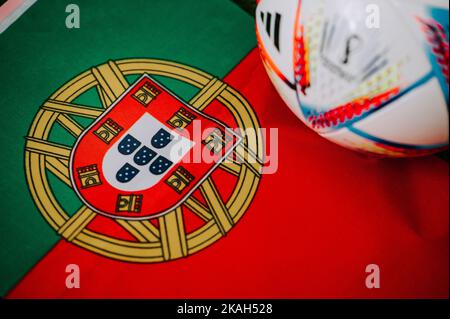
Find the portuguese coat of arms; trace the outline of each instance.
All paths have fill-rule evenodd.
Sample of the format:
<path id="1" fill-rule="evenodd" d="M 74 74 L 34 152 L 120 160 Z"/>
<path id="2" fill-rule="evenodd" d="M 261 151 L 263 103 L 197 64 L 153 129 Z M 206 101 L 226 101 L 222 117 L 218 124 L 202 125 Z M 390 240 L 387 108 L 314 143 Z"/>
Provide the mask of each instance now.
<path id="1" fill-rule="evenodd" d="M 107 62 L 84 71 L 61 86 L 40 107 L 30 127 L 25 146 L 25 171 L 30 192 L 42 216 L 67 241 L 103 256 L 130 262 L 150 263 L 166 261 L 188 256 L 205 248 L 227 234 L 246 212 L 256 193 L 262 172 L 263 139 L 259 131 L 259 122 L 248 101 L 237 91 L 219 79 L 193 67 L 167 60 L 132 58 Z M 187 100 L 183 100 L 153 77 L 159 76 L 158 80 L 175 79 L 195 89 L 194 96 Z"/>
<path id="2" fill-rule="evenodd" d="M 79 137 L 73 150 L 70 161 L 71 180 L 74 188 L 87 206 L 100 213 L 118 218 L 135 219 L 143 219 L 161 215 L 174 209 L 197 188 L 200 184 L 235 147 L 242 140 L 239 136 L 215 120 L 209 118 L 192 108 L 146 75 L 143 75 L 100 117 Z M 201 130 L 195 131 L 194 120 Z"/>

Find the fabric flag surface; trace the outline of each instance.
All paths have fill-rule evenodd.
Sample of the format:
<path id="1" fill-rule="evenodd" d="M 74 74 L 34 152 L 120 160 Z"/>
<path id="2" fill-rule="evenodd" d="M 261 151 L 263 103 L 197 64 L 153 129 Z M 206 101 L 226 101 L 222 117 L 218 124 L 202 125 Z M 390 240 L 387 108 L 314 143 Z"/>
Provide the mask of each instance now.
<path id="1" fill-rule="evenodd" d="M 0 35 L 1 132 L 1 210 L 0 291 L 5 298 L 448 298 L 449 241 L 449 207 L 448 162 L 435 156 L 411 159 L 383 159 L 358 154 L 328 142 L 303 125 L 283 103 L 267 77 L 256 46 L 254 19 L 229 0 L 189 1 L 122 1 L 78 0 L 80 28 L 66 27 L 72 11 L 66 10 L 71 1 L 37 1 Z M 366 288 L 367 265 L 380 266 L 380 289 Z M 69 265 L 79 266 L 80 288 L 67 288 Z M 211 155 L 210 161 L 183 161 L 197 149 Z M 211 129 L 199 142 L 190 136 L 198 123 Z M 171 151 L 177 144 L 181 149 L 174 158 Z M 246 130 L 266 134 L 242 134 Z"/>

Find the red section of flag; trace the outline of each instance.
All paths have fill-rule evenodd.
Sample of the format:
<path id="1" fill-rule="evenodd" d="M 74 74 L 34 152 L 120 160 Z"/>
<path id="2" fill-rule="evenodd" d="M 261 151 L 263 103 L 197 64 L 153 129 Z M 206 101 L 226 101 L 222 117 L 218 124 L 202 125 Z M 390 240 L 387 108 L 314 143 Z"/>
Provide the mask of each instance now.
<path id="1" fill-rule="evenodd" d="M 120 262 L 100 256 L 62 241 L 9 293 L 9 298 L 260 298 L 309 298 L 332 297 L 336 298 L 437 297 L 448 297 L 449 242 L 448 234 L 449 192 L 447 163 L 436 157 L 396 160 L 372 158 L 344 149 L 325 140 L 303 125 L 286 107 L 273 89 L 255 50 L 225 78 L 226 82 L 238 90 L 247 98 L 258 114 L 262 127 L 279 129 L 279 161 L 277 174 L 264 175 L 254 201 L 243 218 L 228 235 L 211 246 L 187 258 L 159 264 L 137 264 Z M 81 273 L 81 289 L 67 289 L 65 267 L 71 263 L 79 264 Z M 380 289 L 367 289 L 365 267 L 370 264 L 377 264 L 380 268 Z"/>

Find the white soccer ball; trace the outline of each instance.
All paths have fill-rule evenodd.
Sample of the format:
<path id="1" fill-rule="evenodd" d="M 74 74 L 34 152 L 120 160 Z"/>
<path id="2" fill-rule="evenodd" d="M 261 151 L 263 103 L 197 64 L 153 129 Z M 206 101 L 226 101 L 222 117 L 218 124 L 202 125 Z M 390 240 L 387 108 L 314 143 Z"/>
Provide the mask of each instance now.
<path id="1" fill-rule="evenodd" d="M 433 153 L 448 147 L 449 131 L 449 14 L 449 2 L 445 0 L 259 0 L 256 13 L 256 29 L 262 59 L 271 80 L 285 102 L 303 122 L 322 136 L 340 145 L 356 150 L 397 157 L 415 156 Z"/>

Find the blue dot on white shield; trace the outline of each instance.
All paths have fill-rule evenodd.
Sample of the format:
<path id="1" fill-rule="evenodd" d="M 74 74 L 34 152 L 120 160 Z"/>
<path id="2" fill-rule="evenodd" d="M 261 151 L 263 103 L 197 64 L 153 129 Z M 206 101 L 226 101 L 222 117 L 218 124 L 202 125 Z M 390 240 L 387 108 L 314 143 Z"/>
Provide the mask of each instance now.
<path id="1" fill-rule="evenodd" d="M 136 168 L 128 163 L 126 163 L 120 168 L 116 175 L 117 182 L 118 181 L 122 183 L 126 183 L 130 181 L 139 173 L 139 169 Z"/>
<path id="2" fill-rule="evenodd" d="M 129 134 L 125 136 L 125 137 L 119 144 L 118 148 L 120 153 L 123 155 L 129 155 L 133 153 L 141 144 L 142 143 L 132 136 L 132 135 Z"/>
<path id="3" fill-rule="evenodd" d="M 142 166 L 148 164 L 157 154 L 156 152 L 145 146 L 142 146 L 142 148 L 138 150 L 134 157 L 134 162 L 138 165 Z"/>
<path id="4" fill-rule="evenodd" d="M 153 147 L 160 149 L 163 148 L 169 144 L 170 142 L 174 137 L 169 132 L 164 129 L 160 129 L 153 137 L 151 141 Z"/>
<path id="5" fill-rule="evenodd" d="M 163 156 L 159 156 L 150 166 L 150 171 L 152 174 L 159 175 L 163 174 L 163 173 L 174 163 Z"/>

